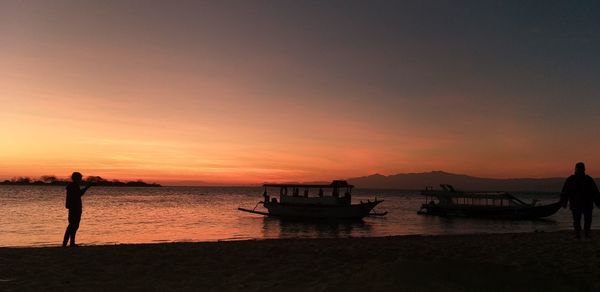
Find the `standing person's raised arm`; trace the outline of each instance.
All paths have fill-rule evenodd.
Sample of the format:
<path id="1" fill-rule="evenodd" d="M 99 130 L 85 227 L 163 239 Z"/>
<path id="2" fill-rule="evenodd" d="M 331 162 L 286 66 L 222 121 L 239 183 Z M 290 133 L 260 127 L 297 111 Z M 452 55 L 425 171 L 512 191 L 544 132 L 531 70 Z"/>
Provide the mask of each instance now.
<path id="1" fill-rule="evenodd" d="M 94 186 L 93 184 L 89 184 L 89 185 L 85 187 L 82 189 L 81 190 L 81 194 L 79 195 L 83 196 L 90 187 Z"/>

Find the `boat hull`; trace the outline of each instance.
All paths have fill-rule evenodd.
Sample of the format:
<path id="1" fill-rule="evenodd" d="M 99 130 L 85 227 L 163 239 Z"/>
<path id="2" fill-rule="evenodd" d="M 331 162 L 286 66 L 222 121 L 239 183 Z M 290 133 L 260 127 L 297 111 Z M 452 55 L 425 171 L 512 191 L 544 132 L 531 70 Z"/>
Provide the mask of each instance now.
<path id="1" fill-rule="evenodd" d="M 358 204 L 346 205 L 320 205 L 316 204 L 312 205 L 306 204 L 296 204 L 274 203 L 273 202 L 265 203 L 264 206 L 268 211 L 269 216 L 272 216 L 286 218 L 299 218 L 322 219 L 361 219 L 369 215 L 372 209 L 383 201 L 378 199 L 378 201 L 368 202 Z"/>
<path id="2" fill-rule="evenodd" d="M 473 206 L 460 205 L 450 206 L 443 206 L 432 204 L 424 204 L 418 213 L 425 215 L 450 216 L 465 217 L 488 218 L 500 219 L 521 220 L 541 218 L 550 216 L 557 212 L 561 207 L 561 202 L 539 206 L 506 207 Z"/>

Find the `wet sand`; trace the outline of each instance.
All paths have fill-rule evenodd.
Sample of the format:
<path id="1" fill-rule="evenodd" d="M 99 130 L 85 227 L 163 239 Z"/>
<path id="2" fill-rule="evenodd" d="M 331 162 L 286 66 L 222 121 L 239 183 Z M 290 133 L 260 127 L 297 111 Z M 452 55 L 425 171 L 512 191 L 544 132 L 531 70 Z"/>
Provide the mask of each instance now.
<path id="1" fill-rule="evenodd" d="M 118 290 L 152 291 L 175 290 L 202 291 L 387 291 L 600 291 L 600 240 L 574 240 L 570 232 L 548 233 L 429 236 L 407 236 L 371 238 L 325 239 L 291 239 L 226 242 L 149 244 L 101 246 L 84 246 L 77 248 L 46 247 L 42 248 L 0 248 L 0 291 L 95 291 Z"/>

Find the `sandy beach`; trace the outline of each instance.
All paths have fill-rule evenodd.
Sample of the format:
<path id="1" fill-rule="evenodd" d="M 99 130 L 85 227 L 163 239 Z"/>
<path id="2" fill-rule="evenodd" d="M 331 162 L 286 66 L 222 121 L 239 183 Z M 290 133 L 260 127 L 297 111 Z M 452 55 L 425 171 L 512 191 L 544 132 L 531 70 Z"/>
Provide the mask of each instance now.
<path id="1" fill-rule="evenodd" d="M 382 291 L 386 290 L 429 291 L 591 291 L 600 289 L 600 240 L 574 240 L 569 232 L 545 233 L 433 236 L 408 236 L 373 238 L 271 240 L 224 242 L 151 244 L 100 246 L 84 246 L 74 249 L 57 247 L 35 248 L 0 248 L 0 291 L 44 290 L 63 291 L 148 290 L 257 291 L 267 289 L 273 291 Z"/>

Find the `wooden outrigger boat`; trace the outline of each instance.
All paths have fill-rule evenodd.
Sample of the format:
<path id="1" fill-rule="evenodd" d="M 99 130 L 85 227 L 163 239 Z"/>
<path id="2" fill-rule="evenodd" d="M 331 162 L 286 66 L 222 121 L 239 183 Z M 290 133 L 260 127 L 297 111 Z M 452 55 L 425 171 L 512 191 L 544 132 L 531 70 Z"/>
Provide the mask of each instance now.
<path id="1" fill-rule="evenodd" d="M 450 185 L 441 185 L 442 190 L 436 190 L 429 188 L 421 192 L 425 197 L 426 202 L 417 213 L 426 215 L 473 217 L 503 219 L 533 219 L 546 217 L 555 214 L 561 207 L 561 202 L 545 205 L 537 205 L 536 199 L 531 203 L 527 203 L 506 192 L 467 192 L 457 191 Z"/>
<path id="2" fill-rule="evenodd" d="M 257 206 L 253 209 L 237 208 L 241 211 L 270 216 L 286 218 L 338 219 L 359 219 L 369 216 L 382 216 L 388 213 L 372 213 L 373 208 L 384 201 L 376 198 L 372 201 L 370 200 L 356 204 L 352 204 L 351 199 L 351 193 L 353 186 L 348 184 L 346 181 L 335 180 L 330 184 L 317 185 L 299 184 L 263 184 L 265 189 L 263 195 L 264 200 L 257 203 Z M 279 199 L 271 197 L 268 193 L 268 188 L 279 188 Z M 261 203 L 269 212 L 256 211 L 256 209 Z M 324 190 L 332 190 L 330 195 L 325 194 Z M 318 189 L 318 192 L 311 195 L 311 190 Z"/>

